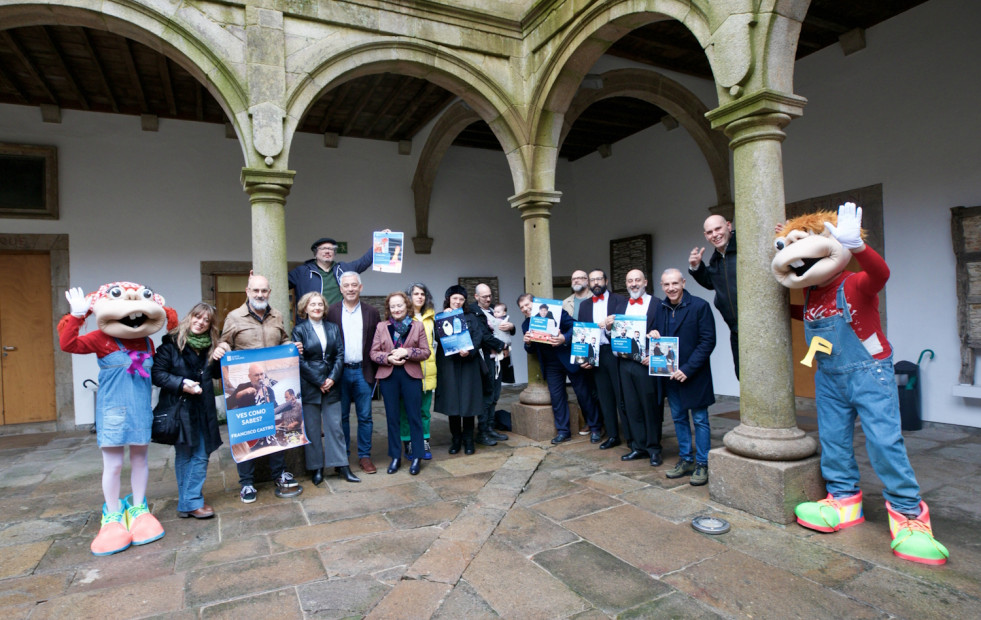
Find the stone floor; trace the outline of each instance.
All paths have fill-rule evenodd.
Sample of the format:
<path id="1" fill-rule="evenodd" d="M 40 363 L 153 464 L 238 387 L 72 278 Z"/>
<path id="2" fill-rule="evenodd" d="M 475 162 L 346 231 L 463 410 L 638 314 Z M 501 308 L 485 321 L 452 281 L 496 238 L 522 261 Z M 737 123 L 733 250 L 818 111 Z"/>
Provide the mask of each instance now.
<path id="1" fill-rule="evenodd" d="M 892 556 L 880 488 L 869 470 L 861 436 L 856 441 L 865 484 L 867 523 L 832 535 L 767 522 L 709 501 L 707 488 L 665 479 L 662 472 L 676 460 L 676 445 L 669 423 L 665 428 L 665 466 L 653 470 L 646 461 L 620 462 L 621 448 L 600 452 L 583 437 L 557 448 L 513 435 L 510 441 L 469 456 L 447 454 L 448 428 L 443 415 L 433 419 L 434 457 L 417 477 L 379 472 L 354 485 L 331 477 L 318 489 L 304 477 L 304 494 L 292 500 L 275 499 L 270 484 L 259 485 L 259 501 L 248 506 L 239 502 L 236 472 L 226 446 L 212 457 L 205 491 L 218 516 L 210 520 L 177 519 L 172 450 L 156 445 L 151 448 L 150 502 L 168 532 L 163 540 L 107 557 L 92 557 L 88 546 L 99 526 L 101 458 L 93 435 L 84 432 L 0 437 L 0 618 L 448 618 L 915 618 L 980 618 L 981 612 L 981 430 L 934 424 L 907 435 L 907 444 L 939 537 L 953 552 L 944 567 L 927 567 Z M 689 522 L 696 515 L 718 515 L 733 524 L 730 533 L 713 537 L 695 532 Z M 713 446 L 737 423 L 732 402 L 713 407 Z M 376 402 L 374 452 L 377 464 L 385 463 L 384 413 Z M 509 389 L 502 404 L 516 397 Z"/>

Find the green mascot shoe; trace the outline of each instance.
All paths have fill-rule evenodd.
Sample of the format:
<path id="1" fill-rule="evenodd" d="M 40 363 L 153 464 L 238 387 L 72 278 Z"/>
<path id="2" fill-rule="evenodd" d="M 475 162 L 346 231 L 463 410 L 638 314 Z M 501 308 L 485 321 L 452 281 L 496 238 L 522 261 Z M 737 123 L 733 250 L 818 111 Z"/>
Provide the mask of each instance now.
<path id="1" fill-rule="evenodd" d="M 925 502 L 921 501 L 919 507 L 921 511 L 920 515 L 915 518 L 911 518 L 894 510 L 887 500 L 886 505 L 892 539 L 891 547 L 894 555 L 906 560 L 931 565 L 943 565 L 949 557 L 949 552 L 944 545 L 935 540 L 932 531 L 930 520 L 929 510 Z"/>
<path id="2" fill-rule="evenodd" d="M 814 502 L 805 502 L 798 505 L 795 509 L 798 524 L 817 531 L 828 533 L 863 523 L 865 519 L 862 506 L 862 494 L 860 490 L 857 494 L 847 497 L 836 499 L 829 493 L 825 499 Z"/>

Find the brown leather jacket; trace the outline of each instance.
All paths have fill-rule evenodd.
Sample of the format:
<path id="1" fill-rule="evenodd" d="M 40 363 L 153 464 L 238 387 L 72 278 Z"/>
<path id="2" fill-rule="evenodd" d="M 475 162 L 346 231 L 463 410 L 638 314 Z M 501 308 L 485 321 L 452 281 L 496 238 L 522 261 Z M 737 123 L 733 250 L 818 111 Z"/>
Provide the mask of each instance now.
<path id="1" fill-rule="evenodd" d="M 282 314 L 274 309 L 268 308 L 262 320 L 250 311 L 246 302 L 238 308 L 228 313 L 225 320 L 220 341 L 228 344 L 232 350 L 240 350 L 255 349 L 276 346 L 290 342 L 290 337 L 285 328 Z"/>

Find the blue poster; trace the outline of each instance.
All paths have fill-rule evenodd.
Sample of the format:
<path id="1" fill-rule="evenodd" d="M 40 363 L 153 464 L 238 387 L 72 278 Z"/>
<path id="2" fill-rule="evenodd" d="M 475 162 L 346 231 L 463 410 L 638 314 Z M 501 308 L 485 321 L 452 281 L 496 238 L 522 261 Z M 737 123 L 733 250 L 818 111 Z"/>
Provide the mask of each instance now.
<path id="1" fill-rule="evenodd" d="M 273 347 L 229 352 L 221 360 L 222 387 L 225 399 L 229 440 L 234 461 L 240 462 L 309 443 L 303 425 L 298 352 L 294 344 Z"/>
<path id="2" fill-rule="evenodd" d="M 469 351 L 474 348 L 463 313 L 462 309 L 458 309 L 437 314 L 434 318 L 436 330 L 440 345 L 443 349 L 445 355 L 450 355 L 465 351 Z"/>

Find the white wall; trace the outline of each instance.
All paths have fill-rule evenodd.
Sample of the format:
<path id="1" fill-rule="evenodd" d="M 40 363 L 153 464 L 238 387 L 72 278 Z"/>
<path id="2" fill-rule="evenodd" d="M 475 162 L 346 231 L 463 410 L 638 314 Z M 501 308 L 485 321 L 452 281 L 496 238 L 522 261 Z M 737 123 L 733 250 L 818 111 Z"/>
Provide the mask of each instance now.
<path id="1" fill-rule="evenodd" d="M 248 261 L 251 253 L 251 225 L 249 200 L 238 181 L 243 161 L 237 141 L 226 139 L 221 125 L 161 120 L 159 133 L 141 132 L 138 118 L 65 110 L 62 124 L 43 124 L 36 108 L 0 104 L 0 141 L 57 145 L 59 160 L 60 218 L 56 221 L 0 219 L 0 233 L 69 234 L 72 285 L 90 291 L 111 280 L 132 280 L 154 288 L 182 315 L 200 299 L 200 262 L 218 260 Z M 497 275 L 500 281 L 502 297 L 512 305 L 523 285 L 523 248 L 521 220 L 506 201 L 514 190 L 503 153 L 452 148 L 444 161 L 432 199 L 430 233 L 435 240 L 431 256 L 417 256 L 407 242 L 403 275 L 365 273 L 365 294 L 383 295 L 418 279 L 428 284 L 441 305 L 445 289 L 461 276 Z M 397 155 L 394 143 L 343 139 L 338 149 L 323 148 L 321 136 L 299 135 L 293 142 L 292 163 L 298 175 L 286 206 L 288 259 L 298 261 L 310 258 L 309 244 L 318 237 L 330 235 L 350 243 L 349 259 L 359 257 L 369 247 L 371 231 L 386 227 L 415 236 L 415 220 L 410 186 L 416 158 Z M 73 356 L 76 424 L 93 421 L 92 396 L 81 387 L 82 380 L 98 376 L 95 356 Z M 522 377 L 525 373 L 525 360 L 520 355 L 514 360 Z M 416 152 L 422 149 L 424 135 L 413 145 Z M 67 312 L 67 302 L 54 312 Z"/>
<path id="2" fill-rule="evenodd" d="M 803 117 L 789 124 L 783 150 L 787 202 L 873 184 L 883 183 L 886 255 L 893 273 L 887 288 L 889 334 L 897 359 L 916 361 L 922 349 L 934 349 L 937 358 L 922 365 L 923 419 L 981 427 L 981 400 L 951 396 L 951 387 L 958 382 L 960 359 L 956 316 L 955 265 L 950 236 L 950 207 L 981 205 L 981 177 L 976 170 L 981 159 L 981 57 L 974 39 L 981 17 L 981 3 L 934 0 L 867 31 L 867 49 L 846 57 L 838 46 L 832 46 L 797 63 L 794 92 L 809 99 Z M 608 264 L 608 239 L 650 231 L 654 237 L 654 273 L 683 264 L 690 247 L 704 245 L 699 226 L 714 198 L 706 165 L 682 128 L 667 133 L 660 125 L 613 145 L 613 156 L 603 160 L 596 154 L 559 166 L 558 183 L 564 202 L 553 217 L 555 272 L 568 274 L 575 268 Z M 738 385 L 731 371 L 727 329 L 717 314 L 718 344 L 712 358 L 716 392 L 738 395 Z M 713 93 L 689 79 L 684 81 L 710 108 L 717 105 Z M 711 300 L 713 294 L 689 280 L 689 291 Z M 598 73 L 617 65 L 606 60 L 591 72 Z"/>
<path id="3" fill-rule="evenodd" d="M 976 162 L 981 161 L 981 77 L 972 28 L 981 22 L 981 3 L 934 0 L 867 31 L 868 48 L 845 58 L 836 45 L 797 63 L 796 92 L 810 99 L 803 117 L 792 122 L 783 148 L 788 202 L 875 183 L 884 187 L 886 256 L 894 272 L 887 293 L 890 336 L 898 359 L 912 359 L 929 347 L 938 355 L 923 367 L 924 415 L 927 420 L 981 426 L 981 401 L 950 396 L 959 371 L 954 264 L 949 231 L 949 207 L 981 205 Z M 132 279 L 157 289 L 182 314 L 199 299 L 200 260 L 248 260 L 250 252 L 249 203 L 238 182 L 242 161 L 238 143 L 224 138 L 222 126 L 162 120 L 159 133 L 141 132 L 138 118 L 64 111 L 62 124 L 43 124 L 35 108 L 1 105 L 0 141 L 58 145 L 60 166 L 61 217 L 57 222 L 0 219 L 0 232 L 70 234 L 71 282 L 88 290 L 114 279 Z M 648 232 L 654 237 L 654 283 L 663 268 L 684 265 L 690 247 L 704 245 L 700 224 L 716 200 L 707 166 L 683 127 L 669 132 L 661 124 L 613 145 L 613 156 L 605 160 L 594 154 L 572 163 L 560 162 L 556 182 L 564 197 L 552 215 L 554 273 L 569 274 L 574 268 L 608 267 L 608 239 Z M 523 285 L 523 246 L 521 218 L 506 203 L 514 188 L 502 153 L 451 147 L 436 181 L 430 214 L 431 256 L 416 256 L 408 244 L 404 275 L 365 274 L 365 292 L 382 295 L 416 278 L 428 283 L 438 297 L 458 276 L 498 275 L 503 299 L 511 306 Z M 286 207 L 289 260 L 305 260 L 311 240 L 325 234 L 350 242 L 352 258 L 368 245 L 371 230 L 387 227 L 415 235 L 410 183 L 425 136 L 416 138 L 412 156 L 397 156 L 395 144 L 342 138 L 339 149 L 323 149 L 320 136 L 301 135 L 294 139 L 290 165 L 299 173 Z M 724 322 L 717 318 L 718 345 L 712 359 L 717 393 L 738 395 Z M 94 356 L 74 356 L 77 423 L 92 421 L 91 397 L 81 389 L 81 381 L 97 374 Z M 672 75 L 697 92 L 711 109 L 717 105 L 711 83 Z M 603 58 L 595 72 L 630 64 Z M 711 300 L 713 294 L 689 281 L 689 291 Z M 524 356 L 518 356 L 519 381 L 525 377 Z"/>

